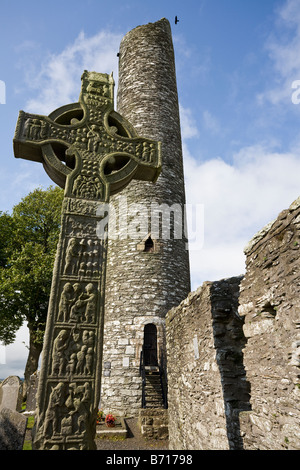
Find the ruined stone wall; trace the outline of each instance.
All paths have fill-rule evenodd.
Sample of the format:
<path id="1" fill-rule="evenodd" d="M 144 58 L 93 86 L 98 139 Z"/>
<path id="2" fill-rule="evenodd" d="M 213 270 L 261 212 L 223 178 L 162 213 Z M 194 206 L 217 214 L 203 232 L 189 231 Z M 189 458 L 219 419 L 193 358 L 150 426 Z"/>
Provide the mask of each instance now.
<path id="1" fill-rule="evenodd" d="M 224 450 L 242 448 L 238 416 L 240 412 L 249 409 L 249 385 L 246 381 L 242 358 L 242 349 L 245 345 L 241 319 L 237 316 L 239 285 L 242 278 L 238 277 L 217 282 L 206 282 L 196 291 L 192 293 L 177 307 L 172 309 L 166 316 L 167 340 L 168 375 L 169 391 L 168 397 L 169 409 L 169 429 L 170 449 Z"/>
<path id="2" fill-rule="evenodd" d="M 254 237 L 245 249 L 246 259 L 246 274 L 242 279 L 234 278 L 211 283 L 207 282 L 168 313 L 166 323 L 168 360 L 170 443 L 170 449 L 202 449 L 289 450 L 300 449 L 300 264 L 299 256 L 300 236 L 300 198 Z"/>
<path id="3" fill-rule="evenodd" d="M 244 449 L 271 449 L 275 450 L 290 449 L 300 449 L 300 258 L 300 198 L 253 238 L 246 249 L 246 275 L 241 285 L 239 314 L 245 318 L 244 332 L 247 342 L 244 352 L 244 361 L 248 380 L 251 384 L 251 412 L 243 413 L 240 418 L 244 434 Z"/>
<path id="4" fill-rule="evenodd" d="M 139 374 L 140 354 L 143 343 L 144 326 L 148 323 L 155 324 L 157 328 L 159 357 L 165 350 L 165 316 L 168 310 L 182 301 L 190 291 L 189 259 L 185 234 L 180 238 L 168 237 L 161 233 L 155 234 L 151 225 L 151 210 L 153 203 L 164 204 L 168 207 L 178 203 L 184 216 L 185 197 L 179 112 L 173 48 L 170 24 L 165 18 L 157 22 L 138 27 L 128 33 L 121 42 L 119 54 L 119 77 L 117 107 L 119 113 L 134 126 L 139 135 L 160 141 L 162 145 L 162 171 L 156 183 L 132 181 L 120 195 L 112 196 L 111 200 L 120 214 L 128 217 L 124 226 L 127 230 L 133 220 L 129 210 L 139 208 L 139 212 L 148 216 L 146 227 L 140 226 L 136 236 L 121 237 L 109 240 L 107 273 L 101 406 L 107 411 L 112 411 L 118 414 L 137 415 L 141 405 L 141 378 Z M 150 233 L 154 245 L 151 251 L 145 252 L 145 241 Z M 122 228 L 117 233 L 122 234 Z"/>

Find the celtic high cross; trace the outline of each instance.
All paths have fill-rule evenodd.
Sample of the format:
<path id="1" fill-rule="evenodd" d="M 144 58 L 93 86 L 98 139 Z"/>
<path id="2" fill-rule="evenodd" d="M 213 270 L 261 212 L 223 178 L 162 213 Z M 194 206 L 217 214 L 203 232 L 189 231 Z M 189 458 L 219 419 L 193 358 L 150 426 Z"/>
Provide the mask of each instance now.
<path id="1" fill-rule="evenodd" d="M 99 207 L 109 201 L 109 196 L 123 189 L 133 178 L 148 181 L 156 181 L 160 171 L 160 143 L 138 136 L 132 126 L 113 109 L 113 97 L 114 81 L 112 75 L 84 71 L 79 102 L 61 107 L 47 116 L 35 115 L 20 111 L 14 139 L 14 149 L 15 157 L 41 162 L 51 179 L 65 190 L 62 212 L 61 230 L 53 274 L 37 400 L 36 429 L 34 439 L 34 448 L 63 450 L 76 449 L 95 449 L 94 439 L 100 395 L 103 335 L 105 281 L 107 250 L 107 237 L 97 237 L 97 226 L 104 216 Z"/>

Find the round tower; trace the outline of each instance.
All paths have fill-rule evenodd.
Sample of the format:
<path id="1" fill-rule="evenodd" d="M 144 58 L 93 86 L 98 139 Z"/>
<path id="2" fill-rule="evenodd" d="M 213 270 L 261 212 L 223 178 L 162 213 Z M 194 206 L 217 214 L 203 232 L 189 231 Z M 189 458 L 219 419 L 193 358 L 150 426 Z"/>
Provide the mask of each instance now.
<path id="1" fill-rule="evenodd" d="M 165 335 L 165 316 L 168 311 L 185 299 L 190 291 L 189 259 L 185 221 L 185 196 L 181 136 L 173 44 L 170 23 L 165 19 L 137 27 L 125 35 L 120 45 L 119 58 L 119 79 L 117 99 L 117 111 L 133 125 L 139 135 L 161 142 L 162 172 L 155 183 L 132 181 L 123 192 L 111 198 L 115 216 L 111 221 L 115 229 L 114 235 L 109 238 L 106 288 L 101 406 L 105 412 L 112 412 L 119 415 L 136 416 L 142 406 L 150 406 L 150 397 L 142 404 L 143 389 L 140 364 L 142 359 L 143 370 L 166 370 Z"/>

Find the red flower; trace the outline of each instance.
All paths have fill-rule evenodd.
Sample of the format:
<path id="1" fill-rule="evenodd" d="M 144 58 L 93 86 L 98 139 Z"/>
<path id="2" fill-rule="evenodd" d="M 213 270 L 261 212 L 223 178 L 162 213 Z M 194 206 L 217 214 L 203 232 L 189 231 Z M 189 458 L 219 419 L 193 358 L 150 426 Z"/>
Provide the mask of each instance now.
<path id="1" fill-rule="evenodd" d="M 107 414 L 105 420 L 106 424 L 113 424 L 115 421 L 115 417 L 111 414 Z"/>

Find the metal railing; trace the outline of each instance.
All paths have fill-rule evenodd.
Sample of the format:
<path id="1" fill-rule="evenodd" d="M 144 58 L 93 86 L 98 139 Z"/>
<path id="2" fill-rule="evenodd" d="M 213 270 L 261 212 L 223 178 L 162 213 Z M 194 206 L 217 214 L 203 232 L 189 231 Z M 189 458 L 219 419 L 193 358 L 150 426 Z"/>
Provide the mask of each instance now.
<path id="1" fill-rule="evenodd" d="M 140 356 L 140 367 L 139 371 L 140 375 L 142 378 L 142 408 L 146 408 L 146 397 L 145 393 L 146 379 L 145 367 L 144 358 L 144 352 L 143 347 Z"/>
<path id="2" fill-rule="evenodd" d="M 161 362 L 158 367 L 159 367 L 159 371 L 161 388 L 163 404 L 164 408 L 167 409 L 168 407 L 166 389 L 165 391 L 164 381 L 163 374 L 164 376 L 163 366 L 162 368 L 163 360 L 163 356 Z"/>

